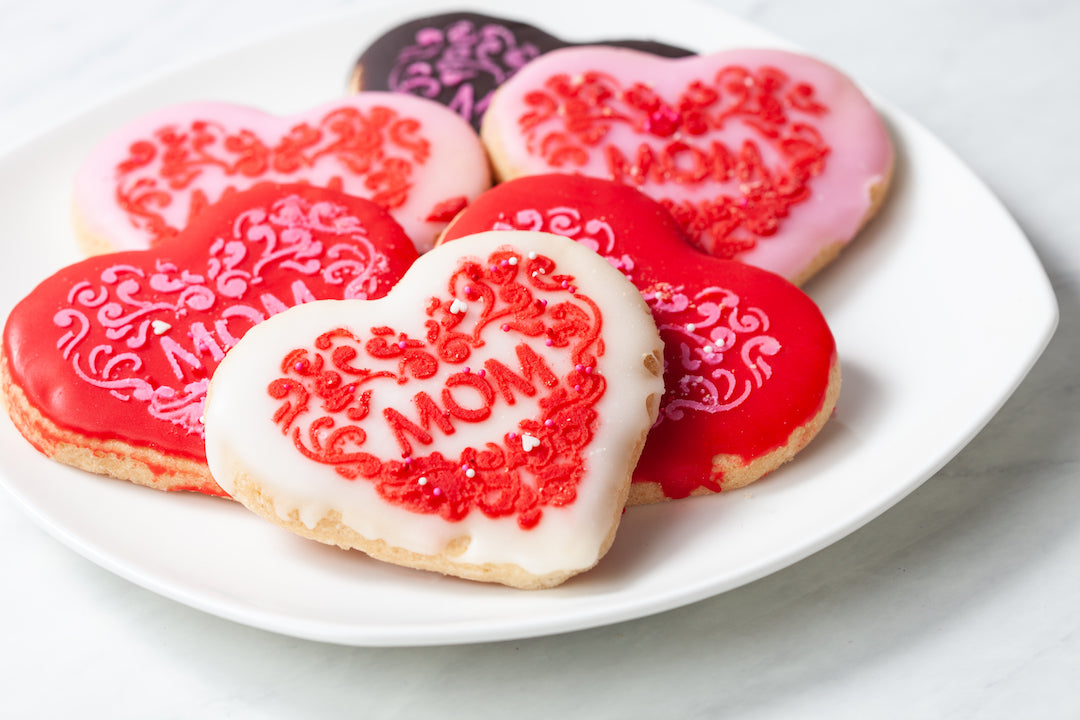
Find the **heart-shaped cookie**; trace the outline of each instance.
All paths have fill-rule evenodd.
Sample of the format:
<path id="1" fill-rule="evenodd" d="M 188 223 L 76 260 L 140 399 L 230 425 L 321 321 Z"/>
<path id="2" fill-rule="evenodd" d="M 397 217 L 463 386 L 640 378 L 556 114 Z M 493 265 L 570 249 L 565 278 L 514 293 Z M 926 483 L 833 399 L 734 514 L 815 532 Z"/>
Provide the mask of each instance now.
<path id="1" fill-rule="evenodd" d="M 390 211 L 422 253 L 428 249 L 450 218 L 478 193 L 490 186 L 490 171 L 483 147 L 469 125 L 438 103 L 395 93 L 363 93 L 283 118 L 253 108 L 221 103 L 191 103 L 168 107 L 133 120 L 99 143 L 80 169 L 75 184 L 75 223 L 81 246 L 88 252 L 145 249 L 177 234 L 209 204 L 234 191 L 247 189 L 260 182 L 307 183 L 370 199 Z"/>
<path id="2" fill-rule="evenodd" d="M 691 55 L 692 51 L 653 41 L 633 40 L 604 40 L 586 43 L 569 43 L 525 22 L 469 12 L 454 12 L 419 18 L 393 27 L 370 44 L 358 58 L 349 82 L 350 91 L 384 91 L 403 92 L 434 100 L 453 110 L 479 130 L 481 120 L 494 90 L 529 61 L 554 49 L 576 45 L 604 45 L 633 48 L 665 57 L 681 57 Z"/>
<path id="3" fill-rule="evenodd" d="M 207 209 L 176 237 L 151 250 L 102 255 L 71 265 L 42 282 L 10 312 L 3 333 L 3 397 L 15 425 L 38 449 L 64 463 L 162 489 L 223 494 L 206 469 L 203 442 L 203 404 L 209 378 L 226 352 L 256 323 L 295 304 L 317 299 L 380 297 L 388 291 L 418 256 L 410 241 L 388 213 L 370 201 L 307 185 L 279 186 L 267 184 L 232 196 Z"/>
<path id="4" fill-rule="evenodd" d="M 249 332 L 226 357 L 212 380 L 206 411 L 207 457 L 214 476 L 231 495 L 255 512 L 303 536 L 365 552 L 383 560 L 468 578 L 530 588 L 551 586 L 594 565 L 611 544 L 627 494 L 632 470 L 662 395 L 661 344 L 647 306 L 630 283 L 599 256 L 577 242 L 545 233 L 487 232 L 437 248 L 420 258 L 387 297 L 378 300 L 311 303 L 279 314 Z"/>
<path id="5" fill-rule="evenodd" d="M 819 309 L 805 293 L 776 274 L 734 261 L 709 256 L 692 247 L 671 215 L 662 206 L 635 189 L 606 180 L 563 174 L 524 177 L 504 183 L 481 195 L 447 230 L 444 241 L 489 229 L 543 231 L 565 235 L 596 250 L 633 282 L 649 305 L 665 345 L 665 396 L 635 472 L 629 503 L 637 504 L 739 488 L 757 479 L 789 460 L 811 440 L 830 416 L 840 390 L 840 370 L 833 336 Z"/>
<path id="6" fill-rule="evenodd" d="M 482 134 L 500 179 L 558 171 L 606 178 L 632 185 L 665 204 L 695 243 L 711 254 L 763 267 L 800 284 L 829 262 L 875 212 L 891 179 L 892 145 L 880 116 L 853 83 L 834 68 L 803 55 L 773 50 L 731 50 L 698 57 L 667 59 L 639 52 L 609 48 L 569 48 L 549 53 L 528 64 L 497 91 L 483 120 Z"/>

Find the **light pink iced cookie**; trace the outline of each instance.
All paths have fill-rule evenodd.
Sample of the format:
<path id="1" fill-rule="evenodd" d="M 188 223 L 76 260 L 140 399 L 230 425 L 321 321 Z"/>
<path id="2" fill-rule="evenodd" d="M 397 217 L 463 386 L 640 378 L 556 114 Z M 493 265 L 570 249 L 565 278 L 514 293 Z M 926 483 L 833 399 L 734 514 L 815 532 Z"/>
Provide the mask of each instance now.
<path id="1" fill-rule="evenodd" d="M 500 180 L 555 171 L 607 178 L 636 187 L 665 204 L 696 244 L 709 253 L 771 270 L 800 284 L 835 257 L 877 209 L 889 183 L 893 160 L 892 144 L 880 116 L 853 83 L 834 68 L 806 56 L 781 51 L 741 49 L 673 60 L 627 49 L 588 47 L 555 50 L 532 61 L 497 90 L 483 120 L 482 135 Z"/>
<path id="2" fill-rule="evenodd" d="M 211 384 L 206 411 L 206 453 L 215 480 L 249 509 L 298 534 L 398 564 L 524 588 L 550 587 L 595 565 L 612 543 L 629 490 L 631 475 L 662 396 L 662 345 L 645 302 L 623 275 L 585 246 L 548 233 L 485 232 L 441 246 L 422 256 L 383 300 L 311 303 L 282 313 L 252 329 L 222 361 Z"/>
<path id="3" fill-rule="evenodd" d="M 308 183 L 370 199 L 390 211 L 421 253 L 426 251 L 449 219 L 492 182 L 485 152 L 472 128 L 453 112 L 435 102 L 399 93 L 361 93 L 292 116 L 280 117 L 249 107 L 220 103 L 199 102 L 168 107 L 135 119 L 103 140 L 81 166 L 75 182 L 75 222 L 81 246 L 89 253 L 144 249 L 178 234 L 198 212 L 225 195 L 263 182 Z"/>

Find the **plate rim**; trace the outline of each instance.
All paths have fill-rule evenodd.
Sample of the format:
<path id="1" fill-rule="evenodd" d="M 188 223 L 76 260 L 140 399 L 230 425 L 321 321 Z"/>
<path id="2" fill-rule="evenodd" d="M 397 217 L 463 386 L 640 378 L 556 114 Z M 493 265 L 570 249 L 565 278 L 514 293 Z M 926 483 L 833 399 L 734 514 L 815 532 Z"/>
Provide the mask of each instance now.
<path id="1" fill-rule="evenodd" d="M 986 184 L 947 146 L 911 117 L 870 91 L 871 96 L 896 138 L 911 132 L 920 133 L 958 168 L 962 169 L 1012 224 L 1009 232 L 1022 238 L 1035 266 L 1041 271 L 1042 303 L 1047 307 L 1034 341 L 1016 360 L 1018 371 L 1007 386 L 996 390 L 991 410 L 952 443 L 950 450 L 934 458 L 922 472 L 897 488 L 877 506 L 864 508 L 841 526 L 836 527 L 790 554 L 777 556 L 742 577 L 698 582 L 692 589 L 673 590 L 641 604 L 625 603 L 613 613 L 598 607 L 578 612 L 572 619 L 537 619 L 525 626 L 508 621 L 451 623 L 437 633 L 429 626 L 405 634 L 399 629 L 383 632 L 368 625 L 345 625 L 285 617 L 219 601 L 149 574 L 59 525 L 8 477 L 7 461 L 0 463 L 0 484 L 40 528 L 91 562 L 141 587 L 198 610 L 239 623 L 290 636 L 338 644 L 376 647 L 438 645 L 498 641 L 564 633 L 633 620 L 694 603 L 760 579 L 798 562 L 854 532 L 888 510 L 939 471 L 988 424 L 1023 381 L 1051 341 L 1058 324 L 1060 310 L 1050 281 L 1026 234 Z M 281 31 L 273 29 L 260 38 L 183 60 L 122 88 L 89 107 L 78 110 L 18 144 L 0 151 L 0 174 L 23 153 L 32 154 L 52 137 L 65 134 L 87 114 L 99 113 L 175 75 L 240 54 L 249 53 L 273 39 L 283 37 Z M 287 32 L 288 36 L 308 33 L 334 18 L 359 19 L 380 12 L 398 13 L 404 19 L 424 10 L 452 7 L 446 2 L 418 2 L 394 5 L 384 2 L 325 14 Z M 767 37 L 778 46 L 793 47 L 790 43 L 720 9 L 695 0 L 676 0 L 680 5 L 754 29 L 759 37 Z M 497 16 L 500 5 L 484 7 Z"/>

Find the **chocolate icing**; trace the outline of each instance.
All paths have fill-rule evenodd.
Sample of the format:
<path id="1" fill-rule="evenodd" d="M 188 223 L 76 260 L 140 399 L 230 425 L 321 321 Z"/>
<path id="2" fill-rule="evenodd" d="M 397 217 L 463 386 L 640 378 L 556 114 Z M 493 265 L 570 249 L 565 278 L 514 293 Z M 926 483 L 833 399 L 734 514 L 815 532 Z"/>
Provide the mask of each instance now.
<path id="1" fill-rule="evenodd" d="M 527 23 L 498 17 L 466 12 L 455 12 L 419 18 L 394 27 L 375 40 L 358 58 L 348 87 L 354 92 L 374 90 L 404 92 L 435 100 L 455 111 L 479 130 L 481 118 L 493 91 L 527 62 L 554 49 L 575 45 L 605 45 L 631 48 L 666 57 L 682 57 L 695 54 L 689 50 L 650 40 L 605 40 L 586 43 L 570 43 Z"/>

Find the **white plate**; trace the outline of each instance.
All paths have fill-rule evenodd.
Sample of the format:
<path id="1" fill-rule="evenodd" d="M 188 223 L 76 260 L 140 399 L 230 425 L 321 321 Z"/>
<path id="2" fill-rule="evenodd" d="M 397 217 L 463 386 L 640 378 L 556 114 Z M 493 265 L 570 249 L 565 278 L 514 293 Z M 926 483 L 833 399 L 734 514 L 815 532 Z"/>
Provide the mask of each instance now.
<path id="1" fill-rule="evenodd" d="M 69 469 L 40 457 L 5 420 L 0 421 L 0 482 L 44 528 L 94 562 L 153 591 L 224 618 L 299 637 L 356 645 L 416 645 L 512 639 L 590 627 L 643 616 L 721 593 L 794 563 L 862 526 L 924 482 L 978 432 L 1011 393 L 1043 350 L 1057 323 L 1057 307 L 1049 282 L 1021 231 L 983 185 L 936 139 L 900 111 L 880 103 L 897 141 L 899 160 L 895 185 L 884 210 L 857 242 L 807 288 L 831 322 L 844 366 L 844 387 L 836 415 L 815 442 L 796 461 L 742 492 L 628 510 L 614 547 L 598 568 L 554 590 L 529 593 L 406 570 L 295 538 L 231 503 L 199 496 L 168 495 Z M 157 106 L 192 99 L 216 99 L 257 105 L 278 113 L 295 112 L 340 95 L 355 56 L 378 33 L 404 20 L 441 9 L 429 3 L 365 11 L 201 63 L 120 96 L 0 160 L 0 215 L 7 223 L 8 259 L 0 268 L 0 308 L 7 310 L 45 275 L 78 258 L 69 225 L 69 191 L 75 167 L 95 141 L 113 126 Z M 667 0 L 638 7 L 619 1 L 550 0 L 516 8 L 512 13 L 569 39 L 589 40 L 579 28 L 604 28 L 603 36 L 652 37 L 703 51 L 738 45 L 780 45 L 778 39 L 691 0 Z M 507 16 L 501 2 L 474 7 Z"/>

